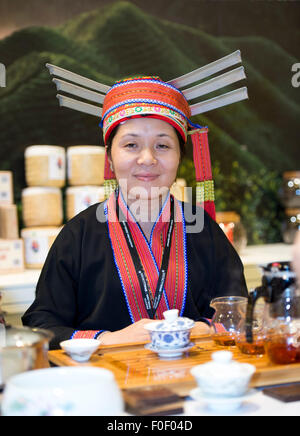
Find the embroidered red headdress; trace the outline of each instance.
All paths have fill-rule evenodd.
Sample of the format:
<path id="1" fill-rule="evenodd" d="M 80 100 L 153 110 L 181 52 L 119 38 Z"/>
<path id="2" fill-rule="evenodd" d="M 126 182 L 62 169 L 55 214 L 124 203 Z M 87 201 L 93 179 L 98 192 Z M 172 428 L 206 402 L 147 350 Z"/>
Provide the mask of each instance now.
<path id="1" fill-rule="evenodd" d="M 191 135 L 197 185 L 196 198 L 197 203 L 204 206 L 205 210 L 215 219 L 214 191 L 208 141 L 208 128 L 192 123 L 191 117 L 198 114 L 248 98 L 246 87 L 241 88 L 207 100 L 192 104 L 188 102 L 245 78 L 244 68 L 240 67 L 186 89 L 188 85 L 196 83 L 241 61 L 240 50 L 233 53 L 183 76 L 167 82 L 162 81 L 159 77 L 136 77 L 117 82 L 111 87 L 94 81 L 49 64 L 47 66 L 51 74 L 67 80 L 68 82 L 55 78 L 57 89 L 85 100 L 89 100 L 102 106 L 104 108 L 58 94 L 60 105 L 103 118 L 101 122 L 105 145 L 112 130 L 121 122 L 127 119 L 145 115 L 161 119 L 171 124 L 179 131 L 185 142 L 189 133 Z M 105 170 L 105 180 L 106 196 L 108 197 L 116 185 L 115 175 L 111 170 L 106 155 Z"/>

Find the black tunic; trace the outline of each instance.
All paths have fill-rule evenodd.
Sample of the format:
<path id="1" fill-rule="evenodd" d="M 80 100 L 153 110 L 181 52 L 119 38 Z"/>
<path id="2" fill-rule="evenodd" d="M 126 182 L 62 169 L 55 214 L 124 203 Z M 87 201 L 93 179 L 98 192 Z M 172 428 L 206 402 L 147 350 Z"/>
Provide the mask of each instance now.
<path id="1" fill-rule="evenodd" d="M 115 331 L 126 327 L 132 323 L 130 317 L 114 260 L 106 222 L 99 222 L 96 217 L 97 208 L 103 208 L 104 203 L 90 207 L 76 216 L 64 226 L 51 248 L 43 268 L 37 285 L 35 301 L 22 317 L 23 325 L 48 329 L 54 332 L 55 337 L 50 344 L 51 349 L 59 348 L 59 342 L 70 338 L 75 330 L 104 330 Z M 197 321 L 204 317 L 211 318 L 214 312 L 209 305 L 212 299 L 219 296 L 248 296 L 243 271 L 243 266 L 238 255 L 220 227 L 205 212 L 204 228 L 200 233 L 186 233 L 186 242 L 188 273 L 188 283 L 186 301 L 183 315 Z"/>

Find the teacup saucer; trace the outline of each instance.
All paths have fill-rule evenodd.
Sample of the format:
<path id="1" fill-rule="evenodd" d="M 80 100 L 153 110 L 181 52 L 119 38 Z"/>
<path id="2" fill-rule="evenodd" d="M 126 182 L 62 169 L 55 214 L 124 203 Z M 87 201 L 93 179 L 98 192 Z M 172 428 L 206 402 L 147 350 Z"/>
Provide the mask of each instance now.
<path id="1" fill-rule="evenodd" d="M 251 389 L 246 392 L 243 396 L 235 397 L 221 397 L 205 396 L 199 387 L 190 390 L 189 396 L 194 400 L 202 403 L 212 410 L 216 412 L 222 413 L 231 412 L 237 410 L 242 404 L 246 400 L 251 396 L 257 393 L 256 389 Z"/>
<path id="2" fill-rule="evenodd" d="M 153 347 L 151 343 L 145 345 L 145 348 L 158 354 L 159 357 L 164 360 L 173 359 L 177 359 L 181 357 L 183 353 L 187 351 L 195 345 L 192 341 L 187 346 L 183 348 L 169 349 L 158 349 L 155 347 Z"/>

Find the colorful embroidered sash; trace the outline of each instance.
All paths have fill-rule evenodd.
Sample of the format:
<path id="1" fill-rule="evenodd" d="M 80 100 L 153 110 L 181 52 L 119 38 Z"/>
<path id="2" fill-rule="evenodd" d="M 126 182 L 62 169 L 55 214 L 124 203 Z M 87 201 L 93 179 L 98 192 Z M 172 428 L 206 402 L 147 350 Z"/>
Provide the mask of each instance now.
<path id="1" fill-rule="evenodd" d="M 116 214 L 115 196 L 113 192 L 107 201 L 105 208 L 110 239 L 118 272 L 132 322 L 149 317 L 144 302 L 137 273 L 122 229 Z M 128 226 L 147 278 L 152 297 L 154 299 L 167 234 L 170 215 L 170 193 L 168 196 L 153 227 L 149 243 L 145 237 L 139 225 L 130 211 L 121 193 L 119 199 L 119 206 L 128 221 Z M 175 213 L 175 222 L 173 231 L 168 270 L 163 294 L 157 309 L 155 318 L 162 319 L 164 310 L 176 308 L 183 313 L 185 303 L 187 286 L 187 273 L 185 225 L 181 203 L 174 198 Z"/>

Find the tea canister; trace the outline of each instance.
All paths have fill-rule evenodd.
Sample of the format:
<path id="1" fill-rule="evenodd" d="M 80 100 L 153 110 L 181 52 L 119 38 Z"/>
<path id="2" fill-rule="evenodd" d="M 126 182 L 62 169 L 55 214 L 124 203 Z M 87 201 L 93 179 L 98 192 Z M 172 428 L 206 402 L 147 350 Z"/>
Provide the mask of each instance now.
<path id="1" fill-rule="evenodd" d="M 49 251 L 54 241 L 58 235 L 62 227 L 37 227 L 35 228 L 27 228 L 21 230 L 21 236 L 24 242 L 25 254 L 25 262 L 26 268 L 31 269 L 41 269 L 43 266 Z"/>
<path id="2" fill-rule="evenodd" d="M 97 203 L 105 200 L 104 186 L 79 186 L 77 187 L 71 187 L 67 188 L 66 193 L 66 209 L 67 219 L 69 220 L 79 213 L 91 206 Z"/>
<path id="3" fill-rule="evenodd" d="M 23 219 L 25 227 L 54 226 L 61 226 L 63 221 L 63 215 L 62 194 L 60 188 L 40 187 L 31 187 L 23 189 L 22 193 L 22 209 Z"/>
<path id="4" fill-rule="evenodd" d="M 25 175 L 27 184 L 29 187 L 34 186 L 44 186 L 57 187 L 62 188 L 65 184 L 66 175 L 65 162 L 65 147 L 45 145 L 34 145 L 26 148 L 25 153 Z"/>
<path id="5" fill-rule="evenodd" d="M 224 212 L 216 212 L 216 220 L 219 225 L 235 248 L 239 253 L 246 247 L 247 243 L 247 235 L 244 227 L 241 221 L 240 217 L 236 212 L 232 211 L 228 211 Z"/>
<path id="6" fill-rule="evenodd" d="M 296 234 L 300 229 L 300 208 L 296 209 L 285 209 L 285 220 L 282 225 L 282 233 L 283 239 L 286 244 L 293 244 L 296 236 Z"/>
<path id="7" fill-rule="evenodd" d="M 67 149 L 67 161 L 68 183 L 72 186 L 81 186 L 94 185 L 101 186 L 104 182 L 104 170 L 105 152 L 105 148 L 100 146 L 72 146 Z"/>
<path id="8" fill-rule="evenodd" d="M 283 185 L 280 191 L 280 196 L 282 204 L 287 208 L 300 208 L 300 171 L 291 171 L 283 173 Z"/>

